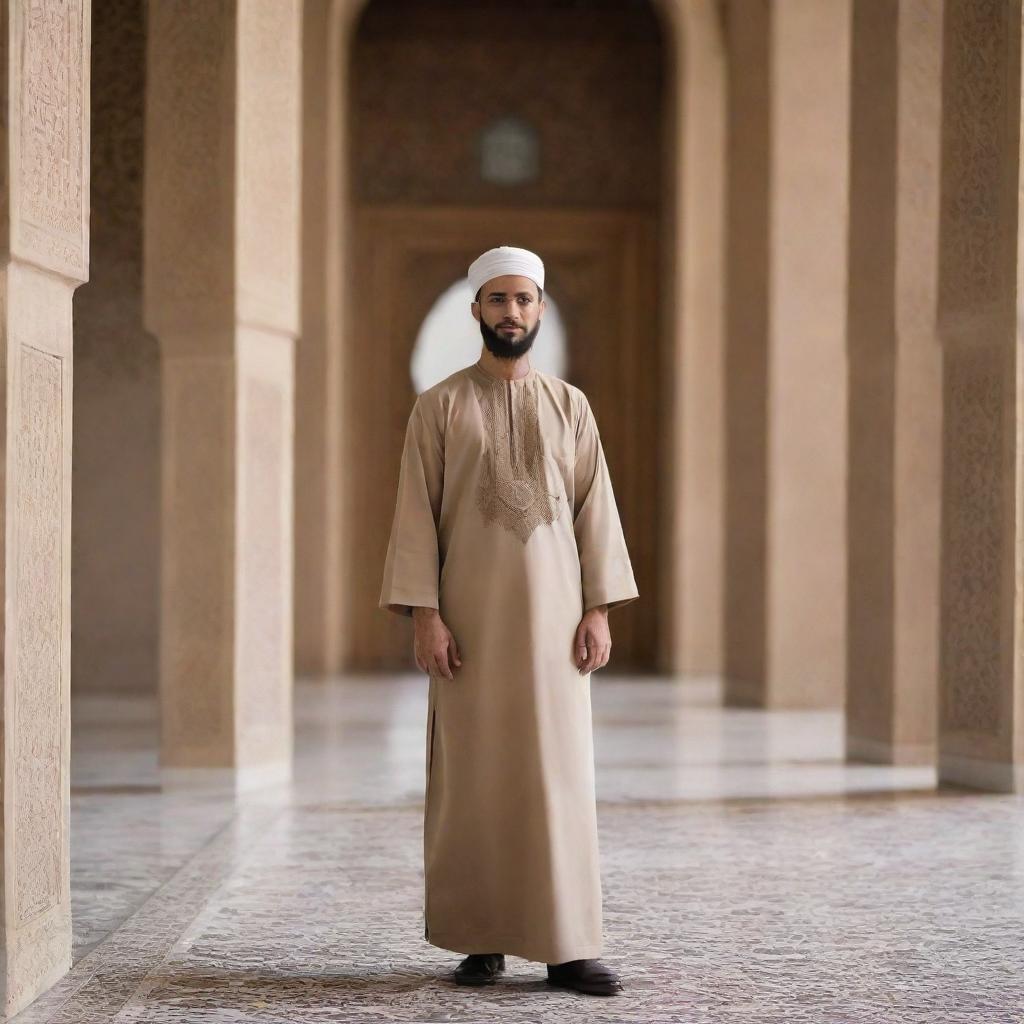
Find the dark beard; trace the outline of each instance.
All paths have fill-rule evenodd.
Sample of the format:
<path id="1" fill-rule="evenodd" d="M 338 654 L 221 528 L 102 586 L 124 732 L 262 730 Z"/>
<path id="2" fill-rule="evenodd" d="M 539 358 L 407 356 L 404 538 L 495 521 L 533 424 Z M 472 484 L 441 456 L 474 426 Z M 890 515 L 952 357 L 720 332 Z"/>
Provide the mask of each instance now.
<path id="1" fill-rule="evenodd" d="M 481 334 L 485 345 L 488 351 L 497 358 L 511 360 L 523 355 L 529 351 L 539 331 L 542 319 L 538 319 L 533 329 L 528 332 L 519 340 L 507 340 L 496 331 L 487 325 L 481 316 L 479 324 Z"/>

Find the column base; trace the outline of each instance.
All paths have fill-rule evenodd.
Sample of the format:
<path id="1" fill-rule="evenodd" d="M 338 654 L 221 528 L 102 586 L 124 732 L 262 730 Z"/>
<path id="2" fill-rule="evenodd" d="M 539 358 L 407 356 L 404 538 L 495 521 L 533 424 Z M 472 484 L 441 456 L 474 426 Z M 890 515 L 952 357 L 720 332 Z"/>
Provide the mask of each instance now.
<path id="1" fill-rule="evenodd" d="M 227 789 L 239 793 L 291 782 L 292 775 L 292 761 L 282 761 L 265 764 L 236 767 L 210 768 L 206 767 L 160 767 L 161 787 L 165 789 Z"/>
<path id="2" fill-rule="evenodd" d="M 777 711 L 837 711 L 842 709 L 842 700 L 834 700 L 827 694 L 823 697 L 816 691 L 806 688 L 773 686 L 766 682 L 725 677 L 723 684 L 723 706 L 734 708 L 752 708 Z"/>
<path id="3" fill-rule="evenodd" d="M 879 764 L 902 765 L 930 765 L 934 763 L 936 751 L 933 744 L 903 744 L 866 737 L 847 735 L 845 743 L 845 760 Z"/>
<path id="4" fill-rule="evenodd" d="M 722 684 L 723 703 L 724 707 L 745 708 L 764 708 L 766 704 L 765 688 L 763 683 L 735 678 L 724 677 Z"/>
<path id="5" fill-rule="evenodd" d="M 938 784 L 949 783 L 986 791 L 1012 793 L 1024 793 L 1024 763 L 996 761 L 940 753 L 938 760 Z"/>
<path id="6" fill-rule="evenodd" d="M 7 929 L 3 970 L 0 974 L 0 1000 L 2 1000 L 3 1020 L 7 1020 L 28 1006 L 65 976 L 72 967 L 72 933 L 70 904 L 64 903 L 19 929 Z"/>

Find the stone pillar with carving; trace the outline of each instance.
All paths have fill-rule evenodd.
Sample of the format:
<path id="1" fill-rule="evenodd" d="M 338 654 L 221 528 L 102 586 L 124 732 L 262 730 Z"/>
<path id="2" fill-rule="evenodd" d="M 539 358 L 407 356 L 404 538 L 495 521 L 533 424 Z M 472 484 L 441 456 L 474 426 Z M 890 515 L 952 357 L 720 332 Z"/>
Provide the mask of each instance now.
<path id="1" fill-rule="evenodd" d="M 939 633 L 939 527 L 941 464 L 941 352 L 935 330 L 938 246 L 942 7 L 933 0 L 909 0 L 891 5 L 855 0 L 853 23 L 848 343 L 849 353 L 848 630 L 847 645 L 846 744 L 848 758 L 891 763 L 930 763 L 934 758 Z"/>
<path id="2" fill-rule="evenodd" d="M 165 781 L 220 779 L 243 788 L 289 777 L 292 751 L 292 608 L 294 348 L 299 322 L 301 6 L 298 0 L 170 0 L 149 7 L 145 194 L 144 291 L 146 324 L 161 343 L 163 377 L 161 619 L 160 657 L 161 765 Z"/>
<path id="3" fill-rule="evenodd" d="M 72 299 L 74 290 L 88 278 L 90 5 L 88 0 L 16 0 L 4 6 L 2 46 L 7 110 L 3 122 L 4 191 L 3 236 L 6 251 L 0 300 L 3 322 L 4 407 L 3 490 L 4 535 L 2 805 L 3 860 L 2 993 L 5 1019 L 23 1008 L 71 968 L 71 929 L 69 821 L 70 790 L 70 586 L 72 410 Z"/>
<path id="4" fill-rule="evenodd" d="M 1021 0 L 946 0 L 944 25 L 938 326 L 943 352 L 944 416 L 941 557 L 939 760 L 939 780 L 999 791 L 1024 791 L 1024 635 L 1024 521 L 1021 344 L 1021 88 Z"/>
<path id="5" fill-rule="evenodd" d="M 727 703 L 771 707 L 839 707 L 843 701 L 845 666 L 845 585 L 846 318 L 850 0 L 779 0 L 770 4 L 733 0 L 726 8 L 729 73 L 726 275 L 725 524 L 724 659 Z"/>

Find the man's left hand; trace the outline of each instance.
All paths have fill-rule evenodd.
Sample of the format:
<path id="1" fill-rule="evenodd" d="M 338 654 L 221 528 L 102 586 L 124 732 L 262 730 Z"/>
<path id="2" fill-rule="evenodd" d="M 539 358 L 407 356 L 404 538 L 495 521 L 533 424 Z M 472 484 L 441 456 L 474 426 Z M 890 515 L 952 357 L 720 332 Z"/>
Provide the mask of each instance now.
<path id="1" fill-rule="evenodd" d="M 577 628 L 574 643 L 574 659 L 579 672 L 583 675 L 601 668 L 608 663 L 611 649 L 611 640 L 607 617 L 607 606 L 599 606 L 585 612 Z"/>

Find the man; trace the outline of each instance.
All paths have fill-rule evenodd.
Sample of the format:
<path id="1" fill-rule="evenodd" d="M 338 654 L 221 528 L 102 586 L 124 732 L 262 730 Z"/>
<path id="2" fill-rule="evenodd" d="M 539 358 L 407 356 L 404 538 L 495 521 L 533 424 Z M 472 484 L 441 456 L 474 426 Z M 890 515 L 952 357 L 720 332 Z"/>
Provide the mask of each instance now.
<path id="1" fill-rule="evenodd" d="M 483 345 L 480 359 L 418 395 L 408 422 L 379 606 L 413 618 L 415 664 L 429 675 L 424 833 L 425 939 L 438 947 L 469 954 L 453 972 L 460 984 L 490 984 L 504 971 L 504 954 L 546 963 L 549 983 L 593 994 L 616 995 L 623 985 L 601 961 L 602 923 L 589 676 L 607 663 L 611 647 L 607 611 L 638 597 L 597 426 L 585 394 L 571 384 L 533 368 L 526 358 L 543 321 L 544 265 L 536 253 L 501 245 L 482 254 L 468 269 Z"/>

